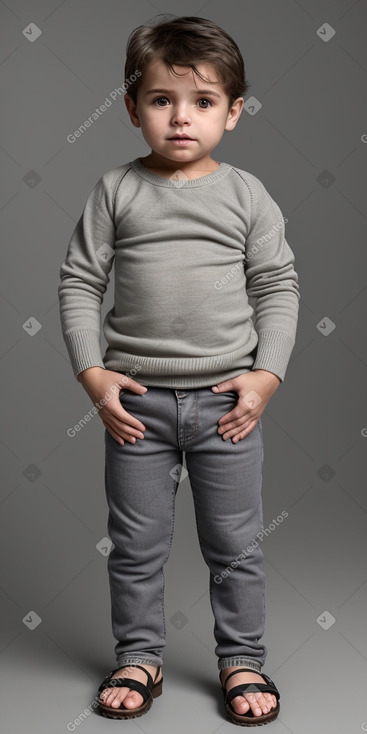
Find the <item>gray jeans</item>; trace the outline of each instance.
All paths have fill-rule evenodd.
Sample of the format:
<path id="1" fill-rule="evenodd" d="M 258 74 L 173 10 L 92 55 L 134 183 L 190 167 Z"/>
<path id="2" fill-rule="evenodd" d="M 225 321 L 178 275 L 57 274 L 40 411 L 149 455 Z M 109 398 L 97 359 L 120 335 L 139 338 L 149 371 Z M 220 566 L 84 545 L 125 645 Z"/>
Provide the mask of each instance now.
<path id="1" fill-rule="evenodd" d="M 121 446 L 105 428 L 105 478 L 106 496 L 109 509 L 108 532 L 114 546 L 108 558 L 112 627 L 117 644 L 115 650 L 118 667 L 136 663 L 162 665 L 166 634 L 164 607 L 164 565 L 169 557 L 173 534 L 176 494 L 179 484 L 184 450 L 194 504 L 198 538 L 202 554 L 210 572 L 210 601 L 215 621 L 214 630 L 218 668 L 245 665 L 261 671 L 268 649 L 260 642 L 265 626 L 265 579 L 262 550 L 255 537 L 263 528 L 262 501 L 262 467 L 264 455 L 261 419 L 248 435 L 234 444 L 230 438 L 225 440 L 218 433 L 218 420 L 236 405 L 239 396 L 234 390 L 216 394 L 209 387 L 194 389 L 177 389 L 148 386 L 147 392 L 142 396 L 125 389 L 120 395 L 121 406 L 145 425 L 144 439 L 136 439 L 135 445 L 127 441 Z"/>

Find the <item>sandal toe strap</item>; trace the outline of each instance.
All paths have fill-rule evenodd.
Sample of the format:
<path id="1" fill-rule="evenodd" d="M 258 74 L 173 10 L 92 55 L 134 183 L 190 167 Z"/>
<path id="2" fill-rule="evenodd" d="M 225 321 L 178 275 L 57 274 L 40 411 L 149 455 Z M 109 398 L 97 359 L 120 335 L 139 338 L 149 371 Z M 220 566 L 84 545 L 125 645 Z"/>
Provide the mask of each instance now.
<path id="1" fill-rule="evenodd" d="M 225 695 L 225 702 L 229 704 L 237 696 L 242 695 L 246 693 L 268 692 L 276 696 L 278 702 L 280 695 L 278 690 L 273 682 L 265 674 L 261 673 L 262 677 L 268 680 L 267 684 L 255 683 L 245 683 L 241 685 L 236 686 L 227 691 Z"/>
<path id="2" fill-rule="evenodd" d="M 145 703 L 149 698 L 153 698 L 151 692 L 147 686 L 141 682 L 133 679 L 120 677 L 115 677 L 117 678 L 110 679 L 110 681 L 103 682 L 99 688 L 99 692 L 106 688 L 125 687 L 135 690 L 141 694 Z"/>

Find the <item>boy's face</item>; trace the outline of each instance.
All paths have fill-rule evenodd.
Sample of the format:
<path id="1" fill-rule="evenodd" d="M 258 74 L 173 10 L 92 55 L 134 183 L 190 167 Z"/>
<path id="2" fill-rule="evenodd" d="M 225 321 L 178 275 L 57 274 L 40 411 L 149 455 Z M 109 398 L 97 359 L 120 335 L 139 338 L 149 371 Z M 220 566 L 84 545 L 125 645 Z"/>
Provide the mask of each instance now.
<path id="1" fill-rule="evenodd" d="M 137 105 L 127 93 L 124 98 L 132 123 L 137 127 L 141 127 L 144 138 L 152 150 L 153 160 L 157 165 L 176 168 L 178 164 L 184 165 L 193 161 L 209 165 L 211 152 L 219 143 L 225 130 L 233 130 L 242 111 L 244 101 L 242 97 L 237 98 L 228 111 L 229 100 L 220 83 L 214 84 L 202 81 L 190 67 L 174 66 L 174 70 L 180 77 L 173 75 L 162 60 L 156 59 L 148 64 L 142 77 L 142 82 L 138 89 Z M 211 82 L 218 81 L 216 69 L 212 64 L 206 63 L 197 66 L 198 71 Z M 183 145 L 172 140 L 173 135 L 186 134 L 192 139 Z"/>

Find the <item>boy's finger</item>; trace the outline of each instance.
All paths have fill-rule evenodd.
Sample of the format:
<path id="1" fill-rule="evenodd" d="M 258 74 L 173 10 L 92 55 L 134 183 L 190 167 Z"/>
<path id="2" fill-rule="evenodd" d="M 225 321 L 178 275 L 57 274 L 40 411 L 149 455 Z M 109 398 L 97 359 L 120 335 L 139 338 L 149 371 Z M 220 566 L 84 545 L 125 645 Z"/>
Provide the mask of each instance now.
<path id="1" fill-rule="evenodd" d="M 113 419 L 113 426 L 117 434 L 127 440 L 132 438 L 136 439 L 137 438 L 141 439 L 144 438 L 144 435 L 140 428 L 130 425 L 128 415 L 122 419 L 111 415 L 111 422 Z M 129 417 L 134 420 L 132 416 Z"/>
<path id="2" fill-rule="evenodd" d="M 106 429 L 109 433 L 116 441 L 122 445 L 124 445 L 124 441 L 110 426 L 105 423 L 104 424 L 106 428 Z"/>
<path id="3" fill-rule="evenodd" d="M 124 409 L 119 400 L 115 405 L 110 403 L 110 414 L 117 420 L 119 424 L 124 423 L 132 427 L 141 431 L 147 430 L 145 426 L 141 421 L 131 414 L 127 412 L 125 408 Z"/>
<path id="4" fill-rule="evenodd" d="M 234 422 L 243 419 L 248 411 L 241 410 L 240 414 L 235 406 L 235 408 L 228 413 L 224 415 L 219 419 L 218 423 L 222 426 L 222 425 L 233 421 Z"/>

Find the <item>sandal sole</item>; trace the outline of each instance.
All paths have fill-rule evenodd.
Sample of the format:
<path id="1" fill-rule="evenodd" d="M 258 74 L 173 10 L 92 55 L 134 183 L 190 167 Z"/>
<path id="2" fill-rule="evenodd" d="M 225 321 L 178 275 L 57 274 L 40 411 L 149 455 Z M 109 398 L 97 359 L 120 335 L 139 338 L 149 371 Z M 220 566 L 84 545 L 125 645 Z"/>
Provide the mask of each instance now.
<path id="1" fill-rule="evenodd" d="M 226 704 L 225 709 L 228 717 L 231 722 L 237 725 L 244 726 L 256 726 L 265 725 L 271 722 L 277 718 L 280 710 L 280 704 L 278 703 L 277 707 L 268 713 L 260 716 L 250 716 L 237 714 L 231 710 L 229 708 Z"/>

